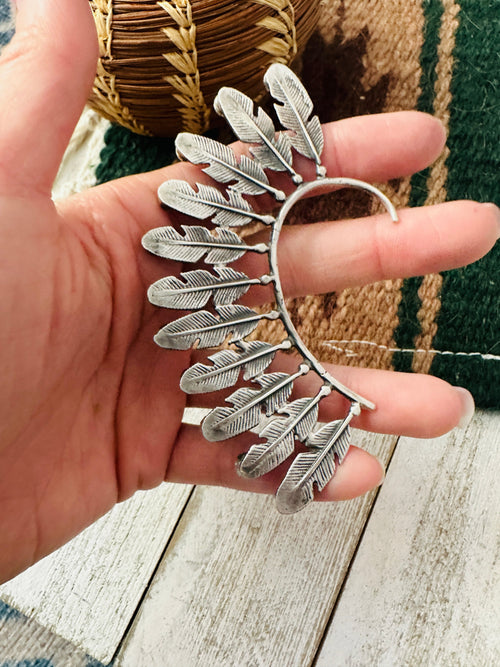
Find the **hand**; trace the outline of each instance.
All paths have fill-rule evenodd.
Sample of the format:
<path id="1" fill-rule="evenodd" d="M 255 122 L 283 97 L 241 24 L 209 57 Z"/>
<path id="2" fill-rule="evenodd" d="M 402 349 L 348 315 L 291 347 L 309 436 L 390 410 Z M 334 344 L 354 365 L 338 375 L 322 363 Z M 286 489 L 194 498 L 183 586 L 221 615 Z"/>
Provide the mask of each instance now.
<path id="1" fill-rule="evenodd" d="M 181 266 L 154 258 L 141 249 L 140 238 L 150 228 L 169 224 L 169 215 L 158 206 L 156 188 L 167 178 L 201 180 L 199 169 L 183 163 L 155 172 L 116 181 L 61 202 L 51 201 L 51 186 L 62 155 L 86 99 L 95 72 L 96 38 L 87 0 L 25 0 L 20 4 L 17 35 L 0 60 L 0 87 L 3 103 L 0 109 L 0 294 L 0 367 L 3 373 L 0 394 L 0 581 L 11 577 L 60 545 L 138 489 L 151 488 L 164 480 L 223 485 L 262 492 L 273 492 L 279 479 L 275 473 L 253 481 L 237 477 L 233 462 L 244 447 L 239 439 L 215 445 L 204 441 L 198 428 L 180 424 L 187 397 L 179 390 L 179 377 L 190 361 L 188 352 L 167 352 L 152 342 L 153 335 L 173 314 L 149 305 L 145 296 L 148 285 L 161 276 L 180 271 Z M 478 259 L 493 245 L 498 233 L 495 208 L 467 201 L 401 212 L 401 223 L 395 226 L 386 214 L 368 219 L 293 227 L 282 234 L 279 251 L 282 282 L 288 296 L 336 290 L 358 283 L 447 269 Z M 343 174 L 371 182 L 407 175 L 428 165 L 440 153 L 445 139 L 441 125 L 429 116 L 408 112 L 345 120 L 326 126 L 326 162 L 330 176 Z M 378 404 L 375 412 L 363 411 L 355 425 L 364 429 L 427 437 L 436 436 L 455 426 L 472 406 L 470 396 L 433 377 L 336 367 L 331 372 L 348 386 Z M 380 482 L 383 472 L 377 460 L 354 447 L 321 498 L 342 499 L 366 492 Z M 342 398 L 327 398 L 324 417 L 330 419 L 346 409 Z"/>

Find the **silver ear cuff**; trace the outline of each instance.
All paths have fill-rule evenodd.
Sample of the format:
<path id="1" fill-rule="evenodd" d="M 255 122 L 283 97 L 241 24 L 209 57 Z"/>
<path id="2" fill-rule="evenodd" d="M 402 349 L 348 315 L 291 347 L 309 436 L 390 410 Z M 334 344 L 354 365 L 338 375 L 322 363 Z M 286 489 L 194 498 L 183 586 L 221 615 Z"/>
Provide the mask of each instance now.
<path id="1" fill-rule="evenodd" d="M 302 341 L 288 314 L 280 281 L 277 248 L 282 226 L 293 205 L 305 196 L 326 188 L 353 187 L 368 191 L 381 199 L 394 221 L 399 220 L 394 206 L 382 192 L 368 183 L 348 178 L 327 178 L 321 159 L 324 142 L 321 126 L 308 93 L 294 73 L 284 65 L 274 64 L 265 72 L 264 83 L 275 101 L 274 108 L 284 131 L 277 131 L 271 118 L 248 97 L 235 89 L 221 88 L 214 103 L 215 110 L 226 119 L 239 139 L 249 145 L 250 156 L 237 157 L 230 147 L 208 138 L 186 133 L 179 134 L 175 142 L 178 155 L 196 165 L 206 165 L 202 170 L 220 184 L 227 184 L 225 194 L 217 187 L 200 183 L 193 187 L 185 181 L 171 180 L 160 185 L 159 197 L 163 205 L 213 225 L 212 231 L 205 226 L 182 226 L 182 233 L 170 226 L 152 229 L 143 238 L 143 246 L 154 255 L 186 263 L 203 261 L 213 269 L 195 269 L 157 280 L 148 290 L 149 301 L 160 307 L 194 311 L 167 324 L 155 336 L 156 344 L 168 349 L 213 348 L 226 343 L 227 347 L 210 355 L 205 363 L 197 363 L 186 370 L 179 385 L 188 394 L 211 392 L 234 386 L 240 377 L 251 385 L 238 388 L 226 400 L 226 405 L 214 408 L 203 420 L 202 433 L 209 441 L 221 441 L 252 430 L 260 440 L 238 458 L 237 468 L 240 475 L 251 478 L 264 475 L 293 455 L 297 440 L 305 445 L 306 451 L 295 456 L 276 494 L 277 509 L 282 513 L 293 513 L 305 507 L 314 497 L 314 485 L 320 491 L 325 487 L 346 455 L 349 445 L 351 420 L 362 408 L 375 409 L 374 404 L 346 387 L 328 373 Z M 338 392 L 350 400 L 351 406 L 345 418 L 328 423 L 318 423 L 319 403 L 333 391 Z M 274 289 L 275 307 L 265 314 L 235 302 L 253 286 L 270 284 Z M 248 252 L 268 254 L 269 272 L 254 279 L 228 266 Z M 261 320 L 280 319 L 286 332 L 285 340 L 276 345 L 256 340 L 246 340 Z M 247 245 L 232 229 L 259 221 L 270 228 L 268 244 Z M 266 372 L 278 351 L 293 348 L 302 359 L 294 373 Z M 309 373 L 315 373 L 322 381 L 315 396 L 291 400 L 294 381 Z M 255 196 L 269 193 L 281 205 L 276 215 L 262 214 L 254 210 L 245 195 Z M 315 163 L 316 179 L 307 183 L 294 169 L 292 149 Z M 296 188 L 289 196 L 271 184 L 265 170 L 287 172 Z M 211 299 L 212 309 L 204 309 Z"/>

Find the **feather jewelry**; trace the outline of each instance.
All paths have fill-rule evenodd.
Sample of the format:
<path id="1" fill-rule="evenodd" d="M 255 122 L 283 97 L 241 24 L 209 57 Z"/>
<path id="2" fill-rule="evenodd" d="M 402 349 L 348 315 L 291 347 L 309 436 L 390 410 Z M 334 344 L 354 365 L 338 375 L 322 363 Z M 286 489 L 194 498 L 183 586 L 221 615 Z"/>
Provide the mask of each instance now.
<path id="1" fill-rule="evenodd" d="M 293 513 L 305 507 L 314 497 L 314 486 L 321 492 L 343 460 L 349 447 L 350 421 L 364 408 L 373 409 L 374 404 L 346 387 L 328 373 L 303 343 L 287 312 L 279 274 L 277 247 L 281 229 L 293 205 L 302 198 L 326 187 L 353 187 L 369 191 L 382 201 L 394 221 L 398 220 L 395 208 L 385 195 L 373 186 L 355 179 L 327 177 L 321 158 L 324 143 L 320 120 L 314 115 L 312 101 L 296 75 L 284 65 L 274 64 L 265 72 L 264 83 L 275 101 L 274 108 L 284 131 L 277 131 L 272 118 L 238 90 L 227 88 L 220 89 L 214 104 L 215 111 L 225 117 L 239 140 L 249 144 L 250 157 L 237 158 L 231 148 L 211 139 L 186 133 L 179 134 L 176 141 L 177 155 L 203 167 L 203 171 L 219 183 L 228 185 L 225 193 L 216 187 L 173 180 L 163 183 L 158 190 L 161 204 L 203 221 L 210 220 L 215 227 L 213 232 L 203 226 L 181 226 L 182 233 L 171 227 L 154 228 L 143 237 L 143 248 L 160 257 L 187 263 L 203 260 L 214 269 L 194 269 L 156 281 L 148 290 L 149 301 L 160 307 L 194 311 L 167 324 L 154 337 L 159 346 L 174 350 L 213 348 L 226 343 L 227 347 L 209 356 L 206 363 L 196 363 L 185 371 L 180 382 L 181 389 L 190 395 L 232 388 L 240 379 L 253 384 L 237 388 L 226 400 L 226 405 L 214 408 L 202 422 L 202 433 L 209 441 L 221 441 L 251 430 L 261 439 L 237 459 L 239 475 L 252 478 L 268 473 L 294 454 L 297 441 L 302 443 L 307 452 L 297 454 L 276 494 L 277 509 L 283 513 Z M 253 286 L 273 284 L 276 308 L 263 314 L 235 302 Z M 345 418 L 325 424 L 318 421 L 319 405 L 334 390 L 350 400 L 351 406 Z M 279 345 L 245 340 L 263 319 L 279 319 L 285 327 L 286 337 Z M 246 253 L 268 254 L 269 272 L 262 276 L 250 277 L 228 266 Z M 257 221 L 270 227 L 269 242 L 249 246 L 232 229 Z M 278 352 L 293 348 L 302 359 L 294 373 L 266 372 Z M 295 380 L 313 372 L 322 382 L 315 396 L 291 400 Z M 255 196 L 269 193 L 281 206 L 276 215 L 263 215 L 253 210 L 245 195 Z M 315 163 L 316 179 L 307 183 L 293 168 L 293 150 Z M 272 185 L 265 170 L 287 172 L 296 187 L 290 196 Z"/>

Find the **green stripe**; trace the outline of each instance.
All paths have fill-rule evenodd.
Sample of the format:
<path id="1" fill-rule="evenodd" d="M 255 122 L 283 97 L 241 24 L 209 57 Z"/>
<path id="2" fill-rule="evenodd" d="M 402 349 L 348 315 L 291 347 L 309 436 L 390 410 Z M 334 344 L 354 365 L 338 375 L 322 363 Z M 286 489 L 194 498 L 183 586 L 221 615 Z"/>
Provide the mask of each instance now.
<path id="1" fill-rule="evenodd" d="M 440 30 L 442 18 L 444 11 L 441 0 L 424 0 L 423 5 L 424 18 L 425 22 L 424 27 L 423 43 L 420 56 L 420 64 L 422 73 L 420 81 L 421 93 L 417 105 L 418 110 L 430 113 L 433 113 L 434 106 L 435 86 L 437 78 L 438 52 L 438 48 L 440 40 Z"/>
<path id="2" fill-rule="evenodd" d="M 418 295 L 418 290 L 423 280 L 422 276 L 405 280 L 401 289 L 402 295 L 401 301 L 398 310 L 398 317 L 399 323 L 394 335 L 395 342 L 397 347 L 403 350 L 413 349 L 416 336 L 420 333 L 421 329 L 417 315 L 421 305 L 421 301 Z M 412 369 L 412 363 L 413 355 L 406 352 L 395 352 L 393 356 L 393 366 L 397 371 L 410 372 Z"/>
<path id="3" fill-rule="evenodd" d="M 421 92 L 416 109 L 433 114 L 433 108 L 437 73 L 439 36 L 443 11 L 443 6 L 441 0 L 425 0 L 423 6 L 425 22 L 424 27 L 424 37 L 420 57 L 421 75 L 420 84 Z M 422 277 L 405 279 L 402 290 L 402 298 L 398 312 L 399 324 L 394 336 L 397 348 L 408 349 L 414 347 L 416 336 L 422 331 L 417 315 L 421 306 L 418 290 L 422 282 Z M 428 168 L 412 176 L 409 203 L 411 207 L 422 206 L 426 201 L 428 194 L 427 182 L 430 174 L 430 169 Z M 412 355 L 407 353 L 394 353 L 393 364 L 395 369 L 401 371 L 411 371 L 412 365 Z"/>
<path id="4" fill-rule="evenodd" d="M 497 38 L 500 33 L 500 0 L 461 0 L 460 22 L 456 36 L 455 67 L 451 90 L 453 98 L 451 109 L 449 145 L 451 154 L 447 161 L 448 171 L 447 191 L 449 199 L 471 199 L 500 202 L 500 57 Z M 437 320 L 438 330 L 434 342 L 435 349 L 443 350 L 473 352 L 500 355 L 500 243 L 482 260 L 471 266 L 445 274 L 441 294 L 442 306 Z M 458 357 L 452 358 L 437 355 L 433 361 L 431 372 L 453 383 L 467 386 L 474 394 L 478 405 L 485 407 L 500 407 L 500 361 Z"/>
<path id="5" fill-rule="evenodd" d="M 138 135 L 118 125 L 112 125 L 105 134 L 105 145 L 101 152 L 99 164 L 96 171 L 97 182 L 101 183 L 132 174 L 141 173 L 157 169 L 172 163 L 175 158 L 174 140 L 169 138 L 165 139 L 155 138 Z"/>

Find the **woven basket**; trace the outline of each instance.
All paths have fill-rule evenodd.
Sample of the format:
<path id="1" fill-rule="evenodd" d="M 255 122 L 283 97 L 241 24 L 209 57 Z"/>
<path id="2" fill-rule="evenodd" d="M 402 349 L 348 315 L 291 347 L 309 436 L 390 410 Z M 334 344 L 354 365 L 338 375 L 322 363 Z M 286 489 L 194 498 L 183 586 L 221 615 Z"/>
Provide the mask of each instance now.
<path id="1" fill-rule="evenodd" d="M 234 86 L 255 99 L 262 95 L 262 75 L 271 62 L 290 63 L 306 42 L 316 25 L 319 0 L 175 0 L 160 2 L 153 0 L 91 0 L 91 6 L 99 33 L 100 53 L 97 74 L 90 104 L 104 116 L 138 133 L 171 136 L 182 130 L 201 133 L 210 128 L 216 120 L 211 109 L 217 91 L 223 85 Z"/>

